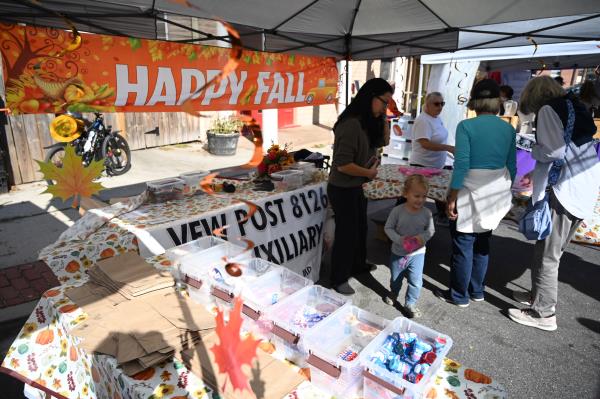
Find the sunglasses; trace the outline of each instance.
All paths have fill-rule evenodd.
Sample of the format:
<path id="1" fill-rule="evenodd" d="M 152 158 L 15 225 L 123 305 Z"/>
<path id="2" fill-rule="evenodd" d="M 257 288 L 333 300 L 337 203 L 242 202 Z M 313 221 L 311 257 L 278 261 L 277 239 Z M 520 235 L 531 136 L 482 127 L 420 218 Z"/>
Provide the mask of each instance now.
<path id="1" fill-rule="evenodd" d="M 378 96 L 375 97 L 378 99 L 387 107 L 387 106 L 389 103 L 389 101 L 387 101 L 382 98 Z"/>
<path id="2" fill-rule="evenodd" d="M 443 107 L 445 104 L 445 102 L 441 101 L 443 102 L 436 102 L 432 103 L 433 105 L 438 106 L 439 106 Z"/>

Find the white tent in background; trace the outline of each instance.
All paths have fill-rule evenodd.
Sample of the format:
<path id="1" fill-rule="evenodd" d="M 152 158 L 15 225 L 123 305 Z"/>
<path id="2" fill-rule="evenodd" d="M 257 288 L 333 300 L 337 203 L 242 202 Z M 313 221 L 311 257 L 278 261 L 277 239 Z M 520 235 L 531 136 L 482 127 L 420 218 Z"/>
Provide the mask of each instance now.
<path id="1" fill-rule="evenodd" d="M 585 41 L 581 42 L 558 43 L 537 45 L 537 50 L 534 45 L 525 46 L 484 49 L 465 50 L 448 53 L 425 55 L 421 57 L 421 64 L 440 64 L 458 61 L 475 61 L 480 62 L 480 69 L 489 71 L 500 70 L 532 70 L 541 69 L 544 64 L 546 69 L 564 69 L 594 67 L 600 64 L 600 41 Z"/>
<path id="2" fill-rule="evenodd" d="M 467 98 L 475 77 L 477 70 L 494 71 L 500 70 L 507 71 L 511 81 L 503 82 L 512 85 L 518 94 L 531 75 L 529 70 L 550 69 L 565 69 L 594 67 L 600 64 L 600 41 L 584 41 L 580 42 L 559 43 L 534 45 L 512 47 L 476 49 L 427 55 L 421 56 L 421 65 L 432 65 L 429 81 L 424 83 L 427 91 L 439 91 L 444 95 L 447 104 L 443 111 L 441 116 L 450 133 L 449 141 L 453 143 L 455 126 L 463 119 L 466 112 L 466 105 L 463 100 Z"/>

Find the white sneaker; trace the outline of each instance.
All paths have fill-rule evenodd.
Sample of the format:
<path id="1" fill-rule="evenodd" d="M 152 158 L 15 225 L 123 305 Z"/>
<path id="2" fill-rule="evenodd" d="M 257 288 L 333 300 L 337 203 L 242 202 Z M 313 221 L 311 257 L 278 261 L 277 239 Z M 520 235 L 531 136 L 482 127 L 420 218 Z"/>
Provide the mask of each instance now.
<path id="1" fill-rule="evenodd" d="M 530 308 L 524 309 L 508 309 L 508 315 L 510 319 L 520 324 L 536 328 L 547 331 L 553 331 L 557 329 L 556 316 L 554 315 L 547 317 L 540 317 L 538 313 L 534 310 Z"/>
<path id="2" fill-rule="evenodd" d="M 513 299 L 518 302 L 525 305 L 530 306 L 531 306 L 532 302 L 532 297 L 530 292 L 517 291 L 513 291 L 512 294 Z"/>

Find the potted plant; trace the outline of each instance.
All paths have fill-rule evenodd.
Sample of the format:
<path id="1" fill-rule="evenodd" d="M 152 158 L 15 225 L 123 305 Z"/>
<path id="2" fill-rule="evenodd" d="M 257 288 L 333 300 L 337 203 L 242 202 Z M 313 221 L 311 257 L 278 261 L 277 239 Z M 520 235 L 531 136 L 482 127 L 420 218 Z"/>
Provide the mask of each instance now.
<path id="1" fill-rule="evenodd" d="M 236 153 L 238 141 L 240 135 L 240 131 L 243 125 L 242 121 L 235 117 L 230 117 L 224 118 L 218 117 L 213 122 L 211 128 L 207 130 L 208 150 L 211 154 L 218 155 L 233 155 Z"/>

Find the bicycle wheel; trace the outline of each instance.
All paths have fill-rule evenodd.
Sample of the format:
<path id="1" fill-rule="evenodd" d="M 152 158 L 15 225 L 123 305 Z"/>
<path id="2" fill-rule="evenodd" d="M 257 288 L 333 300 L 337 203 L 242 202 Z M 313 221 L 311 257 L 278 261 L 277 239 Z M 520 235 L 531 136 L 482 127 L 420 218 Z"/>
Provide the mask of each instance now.
<path id="1" fill-rule="evenodd" d="M 120 134 L 116 134 L 112 135 L 109 135 L 105 138 L 102 149 L 102 154 L 105 161 L 106 173 L 111 176 L 117 176 L 126 173 L 131 167 L 131 158 L 129 146 L 126 140 Z"/>
<path id="2" fill-rule="evenodd" d="M 48 150 L 45 158 L 45 162 L 50 162 L 60 169 L 63 165 L 63 161 L 65 154 L 65 145 L 53 147 Z M 55 181 L 51 180 L 46 180 L 48 185 L 53 185 Z"/>

